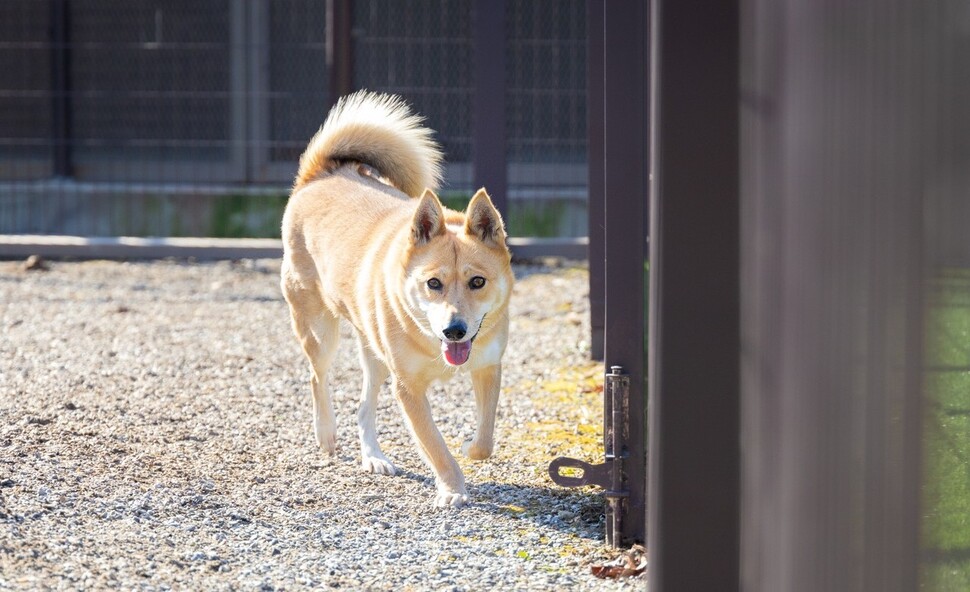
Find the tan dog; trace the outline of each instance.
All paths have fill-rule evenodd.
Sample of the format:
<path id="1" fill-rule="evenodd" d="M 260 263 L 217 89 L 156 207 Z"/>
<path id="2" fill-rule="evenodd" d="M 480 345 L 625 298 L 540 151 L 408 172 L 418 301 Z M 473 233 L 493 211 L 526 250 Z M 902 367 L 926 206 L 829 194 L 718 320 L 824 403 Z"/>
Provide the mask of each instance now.
<path id="1" fill-rule="evenodd" d="M 298 175 L 282 223 L 284 251 L 281 286 L 291 312 L 293 328 L 311 364 L 316 438 L 322 449 L 335 452 L 335 420 L 326 378 L 338 341 L 338 317 L 346 318 L 356 330 L 363 384 L 358 423 L 363 468 L 369 472 L 394 475 L 395 468 L 379 449 L 375 421 L 378 391 L 388 377 L 422 456 L 435 473 L 437 489 L 435 506 L 460 505 L 468 501 L 463 474 L 434 423 L 426 392 L 432 382 L 449 378 L 461 370 L 470 372 L 478 411 L 475 437 L 462 448 L 473 459 L 487 458 L 493 450 L 494 423 L 501 378 L 501 360 L 508 338 L 508 302 L 513 280 L 503 221 L 483 188 L 473 196 L 464 214 L 444 208 L 433 191 L 439 182 L 441 154 L 429 131 L 398 97 L 360 92 L 345 97 L 335 106 L 301 158 Z"/>

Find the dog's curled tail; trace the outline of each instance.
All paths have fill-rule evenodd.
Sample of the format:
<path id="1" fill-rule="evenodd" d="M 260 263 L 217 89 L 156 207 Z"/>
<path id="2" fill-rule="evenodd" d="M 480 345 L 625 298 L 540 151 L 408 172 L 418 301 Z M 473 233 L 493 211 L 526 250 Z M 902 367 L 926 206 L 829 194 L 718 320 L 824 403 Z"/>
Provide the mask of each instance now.
<path id="1" fill-rule="evenodd" d="M 421 195 L 425 188 L 436 190 L 441 180 L 442 151 L 432 137 L 432 131 L 422 125 L 423 118 L 412 113 L 408 105 L 399 96 L 359 91 L 341 98 L 330 112 L 324 124 L 312 138 L 300 159 L 298 172 L 294 184 L 294 192 L 347 160 L 371 166 L 405 194 L 414 197 Z"/>

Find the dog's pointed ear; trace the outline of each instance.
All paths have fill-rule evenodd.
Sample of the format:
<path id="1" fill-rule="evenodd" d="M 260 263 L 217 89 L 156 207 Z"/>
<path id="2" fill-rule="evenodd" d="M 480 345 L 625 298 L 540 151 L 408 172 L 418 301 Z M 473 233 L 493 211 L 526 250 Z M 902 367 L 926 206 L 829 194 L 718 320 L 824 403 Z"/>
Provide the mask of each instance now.
<path id="1" fill-rule="evenodd" d="M 493 204 L 485 189 L 481 188 L 475 194 L 470 201 L 465 214 L 466 218 L 465 229 L 466 234 L 474 236 L 486 244 L 492 246 L 501 246 L 505 244 L 506 234 L 503 221 L 500 214 Z"/>
<path id="2" fill-rule="evenodd" d="M 419 200 L 412 222 L 412 241 L 415 245 L 429 242 L 435 237 L 445 232 L 445 226 L 443 210 L 440 201 L 433 191 L 426 189 Z"/>

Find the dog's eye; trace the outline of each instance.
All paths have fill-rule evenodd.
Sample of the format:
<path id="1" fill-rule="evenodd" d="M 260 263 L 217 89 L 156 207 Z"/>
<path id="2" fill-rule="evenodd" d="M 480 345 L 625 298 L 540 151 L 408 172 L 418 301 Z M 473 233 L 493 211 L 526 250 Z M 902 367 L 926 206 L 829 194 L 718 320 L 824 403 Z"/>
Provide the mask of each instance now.
<path id="1" fill-rule="evenodd" d="M 479 276 L 475 276 L 470 280 L 468 285 L 471 289 L 476 290 L 481 288 L 485 285 L 486 281 L 483 277 Z"/>
<path id="2" fill-rule="evenodd" d="M 431 289 L 437 291 L 442 289 L 443 285 L 441 281 L 437 278 L 432 278 L 427 281 L 427 286 Z"/>

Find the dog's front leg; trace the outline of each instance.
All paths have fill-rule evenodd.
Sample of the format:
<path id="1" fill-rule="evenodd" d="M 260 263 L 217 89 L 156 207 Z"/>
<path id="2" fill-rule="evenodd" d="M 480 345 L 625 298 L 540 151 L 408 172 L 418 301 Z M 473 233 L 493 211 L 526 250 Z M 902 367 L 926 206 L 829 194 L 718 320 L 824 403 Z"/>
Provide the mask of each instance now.
<path id="1" fill-rule="evenodd" d="M 433 421 L 430 405 L 425 394 L 426 385 L 419 389 L 402 384 L 397 378 L 393 385 L 394 393 L 405 414 L 409 426 L 423 458 L 435 474 L 437 492 L 434 504 L 438 507 L 464 505 L 468 500 L 467 492 L 464 485 L 464 478 L 460 468 L 448 449 L 447 445 Z"/>
<path id="2" fill-rule="evenodd" d="M 464 443 L 462 447 L 463 453 L 470 458 L 477 460 L 485 459 L 492 454 L 494 446 L 494 433 L 495 419 L 501 381 L 501 364 L 496 364 L 472 372 L 472 382 L 476 400 L 477 422 L 476 432 L 473 439 Z"/>

